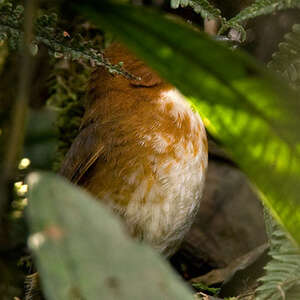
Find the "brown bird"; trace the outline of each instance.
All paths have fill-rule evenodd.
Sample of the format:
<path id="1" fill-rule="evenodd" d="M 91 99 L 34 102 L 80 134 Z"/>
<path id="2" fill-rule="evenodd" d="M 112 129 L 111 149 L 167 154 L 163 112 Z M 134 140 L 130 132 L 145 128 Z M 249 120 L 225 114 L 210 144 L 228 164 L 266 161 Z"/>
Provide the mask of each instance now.
<path id="1" fill-rule="evenodd" d="M 192 110 L 189 104 L 176 88 L 164 81 L 152 70 L 120 44 L 114 43 L 106 50 L 105 55 L 113 64 L 124 62 L 124 68 L 132 74 L 142 79 L 140 80 L 130 80 L 121 75 L 112 75 L 102 66 L 93 73 L 86 98 L 85 111 L 80 130 L 65 158 L 60 171 L 63 176 L 86 189 L 123 218 L 131 235 L 150 244 L 167 257 L 173 254 L 189 229 L 197 212 L 203 190 L 207 165 L 207 140 L 204 126 L 198 114 Z"/>

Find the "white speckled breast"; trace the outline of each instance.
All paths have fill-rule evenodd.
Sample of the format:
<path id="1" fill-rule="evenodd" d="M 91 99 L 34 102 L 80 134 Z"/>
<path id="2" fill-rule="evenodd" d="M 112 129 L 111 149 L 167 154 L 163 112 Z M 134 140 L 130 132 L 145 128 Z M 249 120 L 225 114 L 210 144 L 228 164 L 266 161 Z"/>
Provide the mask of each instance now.
<path id="1" fill-rule="evenodd" d="M 134 141 L 140 148 L 137 154 L 128 158 L 126 172 L 120 172 L 123 182 L 123 193 L 117 195 L 110 192 L 98 195 L 103 199 L 119 214 L 124 218 L 131 234 L 139 239 L 147 241 L 160 252 L 167 256 L 173 255 L 193 221 L 198 209 L 204 186 L 207 163 L 207 144 L 205 130 L 200 117 L 194 112 L 181 94 L 175 88 L 161 93 L 160 99 L 154 104 L 152 109 L 163 116 L 168 115 L 167 121 L 163 118 L 154 119 L 155 125 L 149 126 L 143 125 L 143 129 L 135 134 Z M 130 201 L 124 205 L 121 197 L 129 197 Z"/>

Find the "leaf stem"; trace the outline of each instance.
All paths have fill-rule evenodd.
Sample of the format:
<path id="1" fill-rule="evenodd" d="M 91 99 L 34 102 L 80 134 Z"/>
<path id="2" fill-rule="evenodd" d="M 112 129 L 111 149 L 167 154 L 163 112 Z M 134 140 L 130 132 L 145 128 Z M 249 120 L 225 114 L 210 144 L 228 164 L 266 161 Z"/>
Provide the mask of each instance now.
<path id="1" fill-rule="evenodd" d="M 24 42 L 21 54 L 21 60 L 19 76 L 18 90 L 11 116 L 11 128 L 4 157 L 1 181 L 0 180 L 2 196 L 0 203 L 0 218 L 2 218 L 8 202 L 8 198 L 7 185 L 14 177 L 20 154 L 22 150 L 24 140 L 27 114 L 30 91 L 30 87 L 32 82 L 33 60 L 29 49 L 33 36 L 33 18 L 35 7 L 35 0 L 27 0 L 25 5 L 24 32 Z"/>

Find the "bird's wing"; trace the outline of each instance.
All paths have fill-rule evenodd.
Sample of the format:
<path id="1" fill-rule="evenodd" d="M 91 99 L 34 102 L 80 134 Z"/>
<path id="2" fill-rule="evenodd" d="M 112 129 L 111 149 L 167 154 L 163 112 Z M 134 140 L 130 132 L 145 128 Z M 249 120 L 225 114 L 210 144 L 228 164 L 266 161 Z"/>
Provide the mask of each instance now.
<path id="1" fill-rule="evenodd" d="M 141 61 L 137 61 L 131 65 L 128 69 L 131 73 L 140 78 L 138 79 L 131 79 L 130 82 L 133 86 L 144 87 L 152 87 L 162 83 L 163 82 L 162 80 L 156 72 L 151 69 L 147 66 Z"/>
<path id="2" fill-rule="evenodd" d="M 81 178 L 94 163 L 103 152 L 104 148 L 99 132 L 96 125 L 92 123 L 86 127 L 81 130 L 81 131 L 75 139 L 71 147 L 67 153 L 60 170 L 59 174 L 69 179 L 72 183 L 77 183 Z"/>

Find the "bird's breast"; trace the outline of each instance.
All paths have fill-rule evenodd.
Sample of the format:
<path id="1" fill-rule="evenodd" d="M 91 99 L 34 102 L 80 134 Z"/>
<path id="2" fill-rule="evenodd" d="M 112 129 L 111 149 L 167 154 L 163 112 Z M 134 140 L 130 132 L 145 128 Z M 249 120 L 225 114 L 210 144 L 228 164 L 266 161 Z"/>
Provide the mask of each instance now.
<path id="1" fill-rule="evenodd" d="M 198 208 L 203 190 L 207 163 L 207 141 L 204 127 L 198 114 L 193 111 L 184 97 L 174 88 L 163 90 L 154 98 L 143 98 L 130 104 L 130 110 L 110 113 L 102 117 L 99 121 L 99 130 L 103 140 L 104 149 L 103 153 L 85 180 L 84 185 L 102 201 L 106 202 L 111 208 L 123 217 L 131 234 L 150 243 L 159 250 L 167 255 L 174 251 L 177 245 L 191 225 Z"/>

